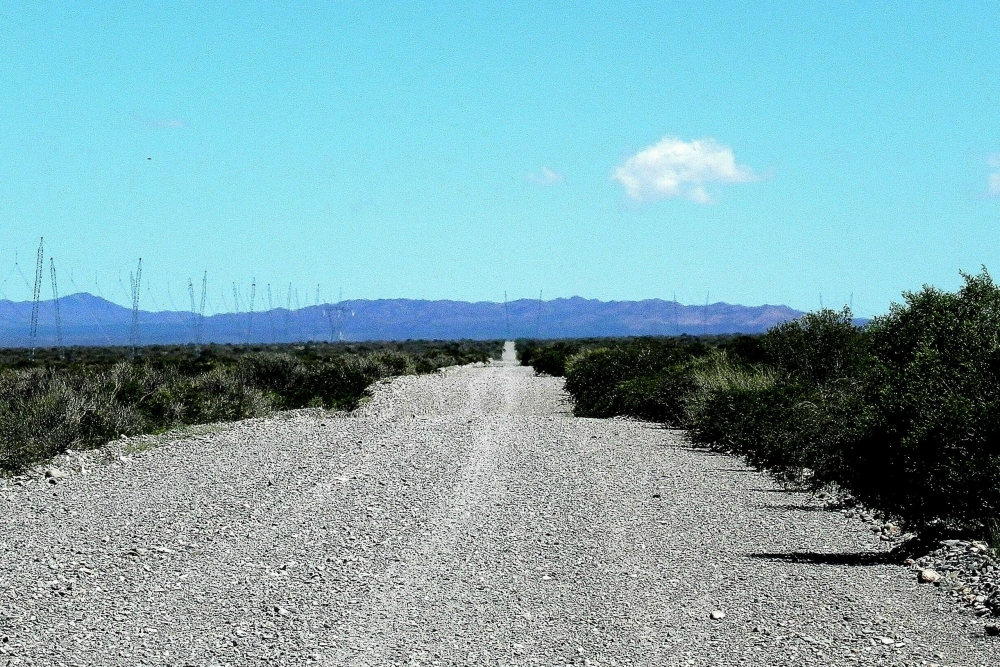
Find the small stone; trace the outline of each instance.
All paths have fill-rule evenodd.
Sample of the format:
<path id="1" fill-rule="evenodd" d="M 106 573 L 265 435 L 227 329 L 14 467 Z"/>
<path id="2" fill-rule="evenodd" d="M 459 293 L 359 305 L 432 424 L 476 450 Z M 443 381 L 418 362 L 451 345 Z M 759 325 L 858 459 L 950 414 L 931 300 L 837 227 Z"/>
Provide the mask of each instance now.
<path id="1" fill-rule="evenodd" d="M 289 611 L 283 607 L 277 605 L 274 609 L 275 613 L 280 616 L 287 617 L 291 615 Z"/>
<path id="2" fill-rule="evenodd" d="M 725 612 L 721 610 L 715 610 L 710 613 L 710 618 L 713 620 L 722 620 L 725 616 Z"/>
<path id="3" fill-rule="evenodd" d="M 880 637 L 876 637 L 883 645 L 887 645 L 894 644 L 895 640 L 891 638 L 882 636 Z"/>
<path id="4" fill-rule="evenodd" d="M 45 471 L 45 478 L 54 483 L 58 481 L 67 477 L 68 475 L 56 467 L 51 467 Z"/>
<path id="5" fill-rule="evenodd" d="M 921 583 L 936 583 L 943 577 L 935 570 L 928 568 L 921 571 L 918 578 Z"/>

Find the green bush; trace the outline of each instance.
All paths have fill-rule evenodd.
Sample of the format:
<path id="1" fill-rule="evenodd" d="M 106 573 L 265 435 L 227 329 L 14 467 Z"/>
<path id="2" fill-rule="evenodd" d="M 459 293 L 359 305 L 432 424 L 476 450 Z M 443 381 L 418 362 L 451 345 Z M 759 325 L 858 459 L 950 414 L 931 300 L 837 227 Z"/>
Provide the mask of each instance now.
<path id="1" fill-rule="evenodd" d="M 863 335 L 853 322 L 853 316 L 848 307 L 839 312 L 828 309 L 806 314 L 795 320 L 777 325 L 769 330 L 759 341 L 764 361 L 791 380 L 815 384 L 823 384 L 840 378 L 856 376 L 865 356 Z"/>
<path id="2" fill-rule="evenodd" d="M 137 406 L 145 421 L 144 432 L 157 432 L 185 424 L 200 424 L 224 421 L 233 421 L 267 414 L 277 407 L 271 397 L 264 391 L 254 386 L 230 369 L 219 368 L 194 377 L 174 376 L 159 386 Z"/>
<path id="3" fill-rule="evenodd" d="M 689 396 L 687 422 L 692 441 L 715 450 L 743 456 L 749 464 L 772 473 L 784 480 L 819 488 L 831 483 L 841 483 L 845 472 L 844 449 L 857 433 L 860 398 L 852 382 L 835 382 L 823 386 L 781 381 L 779 372 L 765 367 L 748 367 L 734 363 L 720 355 L 695 373 L 697 389 Z"/>
<path id="4" fill-rule="evenodd" d="M 660 422 L 676 426 L 683 425 L 686 417 L 686 399 L 694 389 L 695 381 L 692 362 L 674 364 L 658 371 L 655 375 L 623 380 L 613 389 L 610 412 L 617 415 L 626 415 L 646 420 Z"/>
<path id="5" fill-rule="evenodd" d="M 394 344 L 309 345 L 280 347 L 280 352 L 213 346 L 204 350 L 164 348 L 163 354 L 147 354 L 136 361 L 124 361 L 116 349 L 99 348 L 85 353 L 94 363 L 81 363 L 82 352 L 71 364 L 58 357 L 54 368 L 12 367 L 0 372 L 0 471 L 15 471 L 73 448 L 95 447 L 122 434 L 155 433 L 182 425 L 238 420 L 267 414 L 273 410 L 309 407 L 352 409 L 366 394 L 371 384 L 379 379 L 409 373 L 427 373 L 446 366 L 487 360 L 500 354 L 500 343 L 463 341 L 438 343 L 418 341 Z"/>
<path id="6" fill-rule="evenodd" d="M 299 379 L 303 372 L 303 363 L 284 353 L 269 353 L 255 352 L 242 357 L 237 362 L 235 368 L 236 375 L 243 381 L 266 391 L 282 394 L 288 391 Z"/>
<path id="7" fill-rule="evenodd" d="M 531 341 L 518 342 L 517 349 L 521 365 L 533 367 L 537 373 L 560 377 L 566 375 L 566 362 L 572 356 L 580 352 L 583 346 L 577 342 L 557 341 L 545 344 L 541 344 Z"/>
<path id="8" fill-rule="evenodd" d="M 693 387 L 693 363 L 710 349 L 704 344 L 673 339 L 640 339 L 621 343 L 610 347 L 584 350 L 566 361 L 566 390 L 572 395 L 574 402 L 574 415 L 590 417 L 604 417 L 626 415 L 678 424 L 682 421 L 687 394 Z"/>
<path id="9" fill-rule="evenodd" d="M 963 525 L 981 526 L 1000 515 L 1000 291 L 985 270 L 978 276 L 964 275 L 965 285 L 956 293 L 947 293 L 930 287 L 905 295 L 905 305 L 894 305 L 887 315 L 876 318 L 865 330 L 871 354 L 864 378 L 867 404 L 865 432 L 850 452 L 852 464 L 851 490 L 863 501 L 919 526 L 936 520 Z"/>
<path id="10" fill-rule="evenodd" d="M 815 488 L 836 483 L 869 507 L 918 531 L 934 523 L 986 532 L 996 531 L 1000 507 L 1000 290 L 985 270 L 978 276 L 964 275 L 964 286 L 953 294 L 925 286 L 861 329 L 855 327 L 850 311 L 821 311 L 775 327 L 758 340 L 723 340 L 709 356 L 690 349 L 674 358 L 657 344 L 615 343 L 603 349 L 586 350 L 569 360 L 566 385 L 574 400 L 576 414 L 600 417 L 624 414 L 670 423 L 683 422 L 695 443 L 744 457 L 751 464 L 787 480 Z"/>
<path id="11" fill-rule="evenodd" d="M 65 382 L 50 372 L 35 369 L 30 371 L 0 378 L 0 464 L 5 468 L 15 468 L 27 462 L 54 455 L 63 450 L 73 441 L 81 420 L 82 407 L 75 393 Z"/>

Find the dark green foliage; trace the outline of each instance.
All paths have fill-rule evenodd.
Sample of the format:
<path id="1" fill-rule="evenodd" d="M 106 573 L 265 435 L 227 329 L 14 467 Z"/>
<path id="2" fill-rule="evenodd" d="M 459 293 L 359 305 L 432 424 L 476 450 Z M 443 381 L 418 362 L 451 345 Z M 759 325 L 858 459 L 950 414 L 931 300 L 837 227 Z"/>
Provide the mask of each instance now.
<path id="1" fill-rule="evenodd" d="M 858 375 L 866 358 L 864 334 L 854 325 L 850 310 L 836 311 L 825 309 L 772 328 L 759 340 L 758 354 L 744 353 L 743 358 L 716 357 L 711 365 L 699 374 L 698 390 L 687 397 L 687 423 L 693 440 L 711 448 L 741 455 L 752 465 L 770 471 L 781 478 L 817 488 L 834 482 L 843 485 L 847 476 L 845 448 L 858 437 L 863 406 Z M 749 358 L 760 362 L 748 363 Z"/>
<path id="2" fill-rule="evenodd" d="M 537 373 L 555 376 L 565 376 L 568 358 L 586 350 L 633 345 L 667 345 L 686 350 L 694 357 L 710 349 L 726 350 L 731 357 L 741 359 L 749 363 L 759 363 L 764 357 L 759 336 L 741 335 L 716 335 L 695 337 L 686 334 L 674 337 L 587 338 L 563 340 L 546 340 L 520 339 L 516 341 L 517 352 L 520 364 L 524 366 L 532 366 Z"/>
<path id="3" fill-rule="evenodd" d="M 780 478 L 815 488 L 842 481 L 845 475 L 844 447 L 856 437 L 860 400 L 851 383 L 833 383 L 823 386 L 785 380 L 781 374 L 766 368 L 744 366 L 722 357 L 713 359 L 696 373 L 697 389 L 687 397 L 686 423 L 693 441 L 715 450 L 743 456 L 750 465 L 773 473 Z"/>
<path id="4" fill-rule="evenodd" d="M 445 366 L 485 361 L 500 355 L 502 342 L 415 342 L 395 344 L 366 344 L 271 346 L 264 350 L 257 347 L 210 346 L 200 350 L 183 346 L 145 349 L 135 361 L 123 360 L 128 352 L 118 348 L 79 348 L 64 360 L 54 357 L 54 367 L 41 367 L 48 357 L 41 354 L 36 362 L 12 363 L 0 373 L 0 471 L 12 472 L 72 448 L 81 449 L 98 446 L 122 434 L 156 433 L 182 425 L 237 420 L 266 414 L 274 410 L 313 407 L 348 409 L 355 407 L 374 381 L 396 375 L 431 372 Z M 11 350 L 0 358 L 15 359 Z"/>
<path id="5" fill-rule="evenodd" d="M 220 366 L 232 366 L 245 356 L 261 353 L 284 354 L 306 363 L 349 355 L 367 355 L 379 352 L 398 352 L 416 359 L 438 356 L 452 357 L 460 363 L 484 362 L 501 356 L 504 341 L 460 341 L 351 342 L 235 345 L 231 344 L 210 344 L 199 347 L 194 345 L 158 345 L 139 348 L 134 359 L 130 347 L 94 347 L 38 348 L 33 360 L 24 348 L 0 348 L 0 370 L 11 369 L 42 368 L 59 370 L 92 371 L 99 369 L 109 369 L 122 361 L 138 362 L 157 368 L 174 367 L 184 374 L 191 375 Z"/>
<path id="6" fill-rule="evenodd" d="M 583 343 L 575 341 L 556 341 L 542 344 L 536 341 L 523 340 L 517 342 L 517 350 L 520 363 L 525 366 L 532 366 L 537 373 L 555 376 L 565 376 L 567 359 L 581 351 Z"/>
<path id="7" fill-rule="evenodd" d="M 768 359 L 763 344 L 761 335 L 739 335 L 706 338 L 712 342 L 712 347 L 724 353 L 730 358 L 749 365 L 758 365 L 763 363 Z"/>
<path id="8" fill-rule="evenodd" d="M 693 387 L 693 362 L 711 349 L 703 343 L 689 339 L 672 338 L 626 340 L 608 347 L 585 350 L 567 360 L 566 388 L 574 399 L 574 415 L 590 417 L 608 417 L 618 415 L 626 415 L 678 424 L 683 416 L 683 399 Z"/>
<path id="9" fill-rule="evenodd" d="M 690 394 L 695 386 L 691 363 L 678 363 L 663 369 L 654 376 L 639 377 L 620 382 L 613 392 L 613 400 L 610 412 L 616 415 L 627 415 L 646 420 L 655 421 L 677 426 L 683 423 L 685 415 L 684 398 Z"/>
<path id="10" fill-rule="evenodd" d="M 760 340 L 763 361 L 784 374 L 792 381 L 799 381 L 811 384 L 824 384 L 839 378 L 855 376 L 864 357 L 862 334 L 854 324 L 850 310 L 846 308 L 839 312 L 827 309 L 807 314 L 796 320 L 777 325 L 768 331 Z"/>
<path id="11" fill-rule="evenodd" d="M 967 525 L 984 524 L 1000 516 L 1000 291 L 985 270 L 978 276 L 965 276 L 965 285 L 956 293 L 947 293 L 926 286 L 921 292 L 905 294 L 905 305 L 895 305 L 886 316 L 876 318 L 866 330 L 872 357 L 865 376 L 866 432 L 851 452 L 857 470 L 852 490 L 864 501 L 920 524 L 936 519 Z"/>
<path id="12" fill-rule="evenodd" d="M 918 530 L 935 523 L 996 535 L 1000 508 L 1000 291 L 985 270 L 979 276 L 965 276 L 965 285 L 954 294 L 931 288 L 905 294 L 905 301 L 859 330 L 848 311 L 820 311 L 774 328 L 758 339 L 718 341 L 712 354 L 663 357 L 628 342 L 611 342 L 605 349 L 587 350 L 569 359 L 566 386 L 574 398 L 577 414 L 593 416 L 624 414 L 686 426 L 693 441 L 707 447 L 743 456 L 751 465 L 812 488 L 835 483 L 871 508 Z"/>

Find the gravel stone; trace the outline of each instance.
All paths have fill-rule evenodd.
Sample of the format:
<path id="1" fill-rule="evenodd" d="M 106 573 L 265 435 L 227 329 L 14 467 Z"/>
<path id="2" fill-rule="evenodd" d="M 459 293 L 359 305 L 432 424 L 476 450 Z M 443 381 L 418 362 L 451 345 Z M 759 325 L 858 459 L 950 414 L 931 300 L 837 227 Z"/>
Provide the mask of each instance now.
<path id="1" fill-rule="evenodd" d="M 938 572 L 929 568 L 921 570 L 919 574 L 919 581 L 923 583 L 936 583 L 943 577 Z"/>
<path id="2" fill-rule="evenodd" d="M 1000 564 L 993 550 L 984 542 L 972 540 L 941 540 L 939 548 L 911 563 L 912 568 L 921 572 L 931 568 L 940 576 L 932 583 L 952 598 L 978 615 L 985 617 L 1000 615 Z"/>
<path id="3" fill-rule="evenodd" d="M 228 665 L 601 665 L 794 666 L 805 665 L 946 665 L 957 667 L 1000 664 L 1000 640 L 990 637 L 975 610 L 949 604 L 937 586 L 919 585 L 912 571 L 881 558 L 890 545 L 859 519 L 809 506 L 808 495 L 790 492 L 733 459 L 690 448 L 682 432 L 636 421 L 573 418 L 559 378 L 538 377 L 509 359 L 485 367 L 463 367 L 378 384 L 372 399 L 352 414 L 307 410 L 213 427 L 203 432 L 121 440 L 99 453 L 74 453 L 72 460 L 88 470 L 50 486 L 40 471 L 0 483 L 0 665 Z M 707 623 L 712 611 L 727 610 L 725 623 Z M 971 552 L 958 542 L 942 558 Z"/>

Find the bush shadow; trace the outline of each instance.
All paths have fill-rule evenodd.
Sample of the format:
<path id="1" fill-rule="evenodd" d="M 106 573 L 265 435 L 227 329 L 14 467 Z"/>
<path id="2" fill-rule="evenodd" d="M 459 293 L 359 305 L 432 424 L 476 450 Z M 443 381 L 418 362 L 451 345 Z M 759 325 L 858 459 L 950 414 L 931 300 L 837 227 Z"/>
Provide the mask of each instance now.
<path id="1" fill-rule="evenodd" d="M 828 512 L 839 511 L 839 506 L 816 505 L 798 504 L 782 505 L 766 504 L 759 506 L 762 509 L 774 510 L 784 512 Z"/>
<path id="2" fill-rule="evenodd" d="M 901 553 L 891 552 L 858 552 L 836 553 L 802 552 L 772 553 L 749 553 L 744 555 L 749 558 L 774 562 L 781 562 L 793 564 L 808 564 L 834 566 L 872 566 L 894 564 L 900 564 L 906 558 Z"/>

